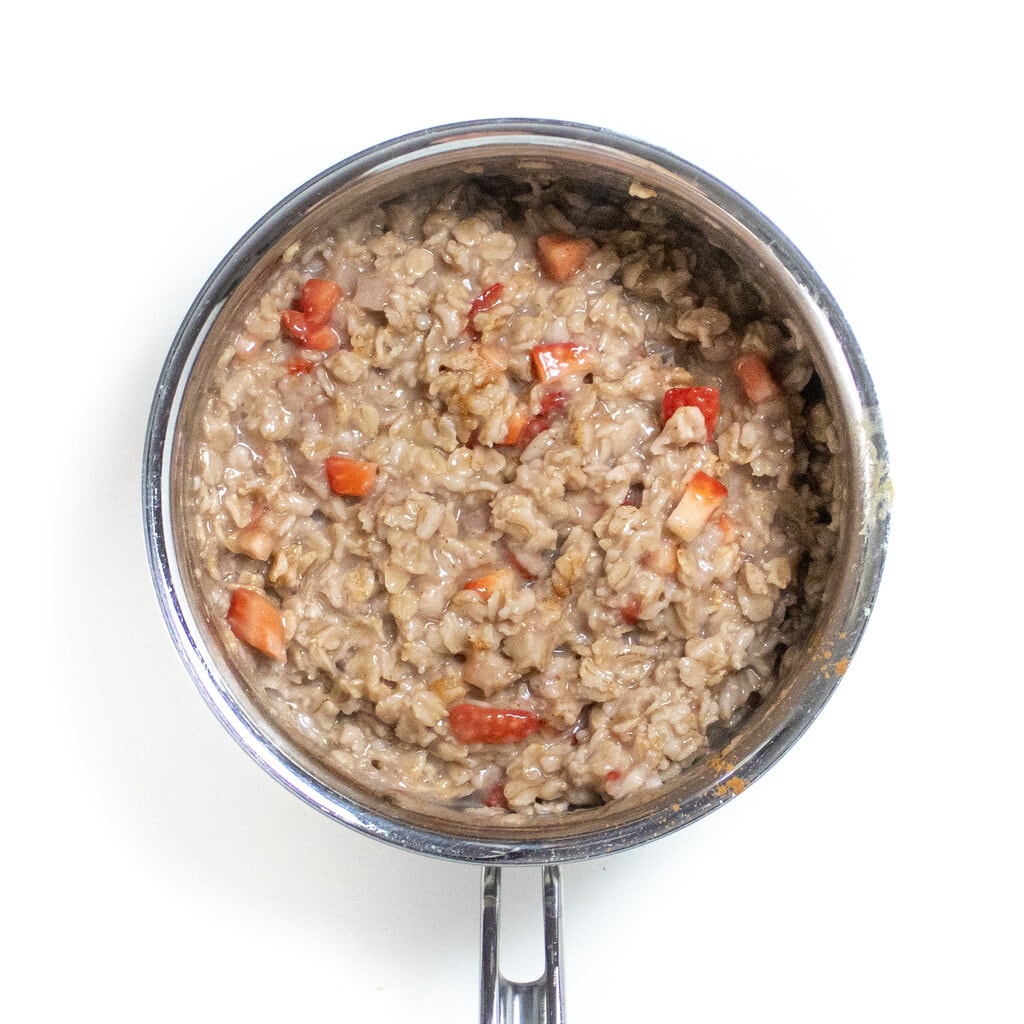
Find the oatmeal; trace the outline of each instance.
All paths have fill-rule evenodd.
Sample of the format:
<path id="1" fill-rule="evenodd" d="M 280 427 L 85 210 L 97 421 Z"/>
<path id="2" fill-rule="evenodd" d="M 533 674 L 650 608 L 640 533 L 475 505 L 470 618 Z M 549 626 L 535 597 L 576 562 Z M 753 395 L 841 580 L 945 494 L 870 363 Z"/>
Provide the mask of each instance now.
<path id="1" fill-rule="evenodd" d="M 563 182 L 485 189 L 471 183 L 393 203 L 337 224 L 290 252 L 220 358 L 192 453 L 190 536 L 208 605 L 257 701 L 280 726 L 340 774 L 378 790 L 413 794 L 487 816 L 535 815 L 600 804 L 660 786 L 709 750 L 708 728 L 729 722 L 773 687 L 782 653 L 809 629 L 833 552 L 831 458 L 835 430 L 808 357 L 780 311 L 768 311 L 728 259 L 691 227 L 668 218 L 645 196 L 598 202 Z"/>

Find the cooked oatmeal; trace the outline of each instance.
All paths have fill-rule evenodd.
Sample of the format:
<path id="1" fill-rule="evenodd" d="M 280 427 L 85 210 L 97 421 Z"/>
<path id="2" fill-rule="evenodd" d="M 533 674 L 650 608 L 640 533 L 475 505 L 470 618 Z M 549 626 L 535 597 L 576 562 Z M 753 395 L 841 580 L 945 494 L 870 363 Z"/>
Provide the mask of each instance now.
<path id="1" fill-rule="evenodd" d="M 832 421 L 809 360 L 781 311 L 768 311 L 729 261 L 692 228 L 667 218 L 648 198 L 596 201 L 562 182 L 485 188 L 469 183 L 376 208 L 292 248 L 219 360 L 193 453 L 190 529 L 209 607 L 255 697 L 280 726 L 340 774 L 376 789 L 402 791 L 495 817 L 553 812 L 608 802 L 664 783 L 708 750 L 708 728 L 729 722 L 771 689 L 783 653 L 809 626 L 835 546 L 831 512 Z"/>

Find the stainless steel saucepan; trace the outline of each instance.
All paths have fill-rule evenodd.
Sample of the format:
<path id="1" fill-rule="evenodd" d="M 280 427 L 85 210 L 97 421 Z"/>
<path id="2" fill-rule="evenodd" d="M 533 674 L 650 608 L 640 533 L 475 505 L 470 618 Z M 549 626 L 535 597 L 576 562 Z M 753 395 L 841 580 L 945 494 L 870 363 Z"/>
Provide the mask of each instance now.
<path id="1" fill-rule="evenodd" d="M 558 864 L 632 849 L 697 821 L 750 784 L 787 751 L 824 706 L 859 643 L 879 582 L 888 534 L 889 494 L 885 441 L 873 386 L 854 337 L 827 288 L 789 240 L 750 204 L 713 177 L 665 150 L 597 128 L 543 120 L 488 120 L 439 127 L 408 135 L 348 158 L 302 186 L 263 217 L 229 252 L 198 295 L 173 342 L 157 386 L 147 433 L 144 467 L 144 515 L 150 563 L 159 603 L 176 648 L 204 698 L 228 731 L 278 781 L 322 813 L 368 836 L 422 854 L 483 864 L 481 1022 L 564 1020 L 560 949 L 561 894 Z M 787 310 L 807 342 L 840 435 L 837 469 L 842 509 L 838 556 L 811 638 L 788 662 L 783 677 L 765 700 L 732 731 L 716 735 L 715 749 L 652 797 L 540 819 L 512 828 L 400 804 L 340 778 L 290 739 L 262 713 L 235 672 L 207 616 L 187 555 L 183 526 L 184 439 L 193 427 L 203 386 L 226 330 L 261 289 L 288 246 L 318 223 L 439 181 L 539 168 L 625 194 L 632 184 L 695 225 L 732 258 L 770 304 Z M 542 864 L 546 971 L 535 983 L 509 983 L 497 969 L 497 939 L 502 864 Z"/>

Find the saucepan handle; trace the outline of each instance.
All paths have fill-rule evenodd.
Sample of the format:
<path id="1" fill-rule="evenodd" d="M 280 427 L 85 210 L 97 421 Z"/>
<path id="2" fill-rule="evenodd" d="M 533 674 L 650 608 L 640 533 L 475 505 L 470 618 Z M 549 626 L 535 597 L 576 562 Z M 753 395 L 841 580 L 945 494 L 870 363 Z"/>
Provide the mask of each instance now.
<path id="1" fill-rule="evenodd" d="M 534 982 L 511 982 L 500 973 L 498 963 L 498 940 L 501 896 L 501 867 L 489 865 L 483 868 L 482 890 L 481 937 L 482 955 L 480 1024 L 565 1024 L 564 1001 L 560 963 L 561 927 L 561 881 L 558 866 L 546 866 L 542 869 L 544 941 L 545 945 L 544 971 Z"/>

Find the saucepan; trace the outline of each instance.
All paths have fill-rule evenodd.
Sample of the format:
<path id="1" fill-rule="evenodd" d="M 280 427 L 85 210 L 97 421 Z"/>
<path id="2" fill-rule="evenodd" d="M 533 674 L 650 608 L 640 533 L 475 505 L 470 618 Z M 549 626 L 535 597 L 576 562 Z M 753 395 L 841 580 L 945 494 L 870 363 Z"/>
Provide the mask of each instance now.
<path id="1" fill-rule="evenodd" d="M 148 556 L 160 608 L 180 658 L 214 714 L 254 760 L 294 794 L 339 823 L 371 838 L 421 854 L 483 865 L 481 1021 L 564 1020 L 559 864 L 631 850 L 691 824 L 740 794 L 781 757 L 810 725 L 846 671 L 867 623 L 880 579 L 888 535 L 890 486 L 882 424 L 871 378 L 850 328 L 824 283 L 788 238 L 757 209 L 716 178 L 662 148 L 600 128 L 556 121 L 513 119 L 458 123 L 416 132 L 345 159 L 297 189 L 266 214 L 228 253 L 189 308 L 159 376 L 146 436 L 143 489 Z M 260 295 L 270 275 L 322 221 L 403 195 L 415 188 L 473 179 L 508 180 L 524 175 L 569 177 L 586 192 L 636 197 L 691 225 L 729 258 L 768 305 L 785 311 L 786 328 L 801 338 L 810 356 L 820 394 L 832 416 L 835 553 L 811 627 L 783 661 L 777 681 L 765 695 L 708 732 L 705 750 L 662 785 L 605 805 L 535 816 L 509 827 L 498 816 L 458 814 L 406 799 L 346 776 L 269 716 L 233 658 L 201 588 L 187 530 L 191 445 L 210 373 L 247 304 Z M 546 969 L 532 984 L 504 979 L 496 961 L 501 867 L 513 863 L 541 866 Z"/>

